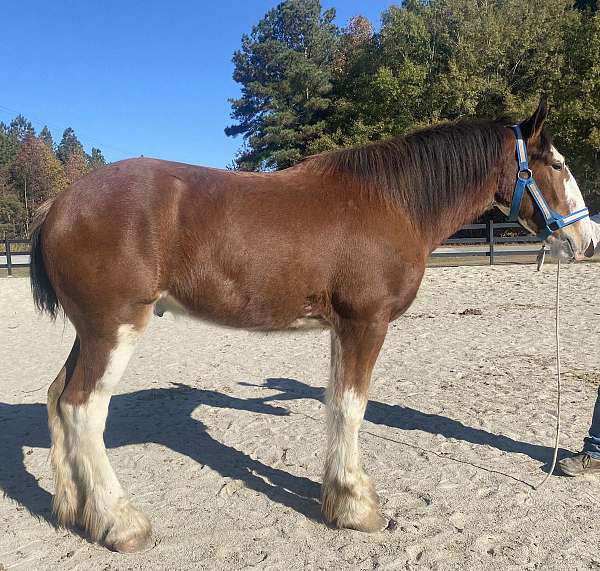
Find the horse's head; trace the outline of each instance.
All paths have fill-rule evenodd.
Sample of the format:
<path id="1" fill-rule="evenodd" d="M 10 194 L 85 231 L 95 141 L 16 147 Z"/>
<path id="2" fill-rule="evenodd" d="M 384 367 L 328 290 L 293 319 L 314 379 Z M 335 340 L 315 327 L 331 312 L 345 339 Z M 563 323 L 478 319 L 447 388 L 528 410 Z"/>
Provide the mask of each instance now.
<path id="1" fill-rule="evenodd" d="M 533 116 L 513 128 L 515 153 L 510 155 L 514 165 L 514 178 L 510 167 L 507 185 L 501 185 L 496 196 L 496 204 L 513 219 L 518 219 L 527 229 L 548 241 L 556 254 L 566 257 L 580 259 L 585 255 L 591 256 L 593 252 L 592 237 L 592 228 L 581 192 L 563 157 L 553 145 L 549 136 L 544 129 L 544 123 L 548 112 L 546 102 L 543 98 Z"/>

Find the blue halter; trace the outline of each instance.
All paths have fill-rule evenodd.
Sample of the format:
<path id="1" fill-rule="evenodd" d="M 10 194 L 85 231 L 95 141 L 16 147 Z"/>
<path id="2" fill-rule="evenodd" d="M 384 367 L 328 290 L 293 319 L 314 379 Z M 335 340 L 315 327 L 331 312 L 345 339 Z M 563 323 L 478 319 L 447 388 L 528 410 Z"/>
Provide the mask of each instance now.
<path id="1" fill-rule="evenodd" d="M 518 164 L 518 171 L 508 220 L 512 222 L 517 221 L 524 193 L 526 189 L 544 217 L 545 225 L 538 233 L 539 239 L 544 240 L 559 229 L 574 223 L 589 216 L 588 208 L 584 208 L 568 215 L 562 216 L 551 209 L 545 199 L 534 179 L 532 171 L 529 169 L 527 148 L 519 125 L 512 126 L 516 139 L 516 153 Z"/>

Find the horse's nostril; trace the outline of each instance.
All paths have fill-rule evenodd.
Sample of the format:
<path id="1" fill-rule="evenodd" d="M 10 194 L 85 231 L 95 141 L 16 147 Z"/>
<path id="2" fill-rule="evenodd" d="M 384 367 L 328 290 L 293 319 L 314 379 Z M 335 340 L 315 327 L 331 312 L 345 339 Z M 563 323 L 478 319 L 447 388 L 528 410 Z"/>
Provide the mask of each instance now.
<path id="1" fill-rule="evenodd" d="M 590 241 L 590 243 L 584 253 L 585 257 L 590 258 L 594 255 L 595 248 L 594 245 L 593 241 Z"/>

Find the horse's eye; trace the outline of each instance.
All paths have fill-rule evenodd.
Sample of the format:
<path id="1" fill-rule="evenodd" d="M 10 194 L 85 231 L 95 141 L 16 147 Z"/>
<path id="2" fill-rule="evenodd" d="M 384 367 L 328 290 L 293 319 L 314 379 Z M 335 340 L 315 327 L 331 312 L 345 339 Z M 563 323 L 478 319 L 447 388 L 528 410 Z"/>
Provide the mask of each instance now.
<path id="1" fill-rule="evenodd" d="M 559 162 L 556 162 L 552 164 L 552 168 L 557 171 L 561 171 L 563 167 L 563 164 Z"/>

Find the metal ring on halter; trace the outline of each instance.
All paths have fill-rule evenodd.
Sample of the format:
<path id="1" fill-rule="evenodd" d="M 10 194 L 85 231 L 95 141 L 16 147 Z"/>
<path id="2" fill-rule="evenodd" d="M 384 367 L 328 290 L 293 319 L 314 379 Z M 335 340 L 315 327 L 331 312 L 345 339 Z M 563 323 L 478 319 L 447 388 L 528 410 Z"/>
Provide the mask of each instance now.
<path id="1" fill-rule="evenodd" d="M 517 175 L 519 179 L 523 180 L 525 181 L 530 180 L 533 178 L 533 174 L 531 170 L 529 168 L 521 170 L 520 170 Z M 524 175 L 526 176 L 521 176 Z"/>

